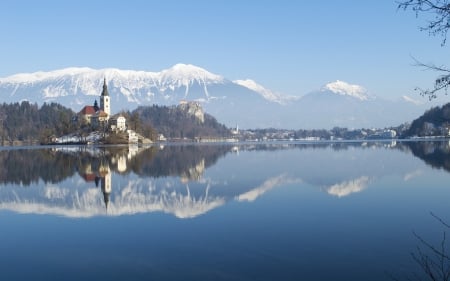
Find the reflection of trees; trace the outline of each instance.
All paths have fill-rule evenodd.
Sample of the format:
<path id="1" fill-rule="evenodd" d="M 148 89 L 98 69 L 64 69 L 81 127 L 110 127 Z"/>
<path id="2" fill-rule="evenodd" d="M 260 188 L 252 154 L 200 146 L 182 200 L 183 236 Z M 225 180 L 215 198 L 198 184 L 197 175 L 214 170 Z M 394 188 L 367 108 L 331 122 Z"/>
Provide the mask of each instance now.
<path id="1" fill-rule="evenodd" d="M 255 143 L 235 145 L 221 145 L 217 144 L 207 145 L 170 145 L 161 149 L 155 146 L 143 148 L 124 146 L 98 147 L 58 147 L 42 149 L 14 149 L 0 151 L 0 163 L 3 167 L 0 171 L 0 182 L 27 185 L 40 180 L 53 183 L 59 182 L 77 173 L 84 177 L 90 173 L 94 175 L 100 171 L 101 167 L 108 166 L 111 171 L 122 174 L 133 173 L 139 176 L 157 177 L 180 176 L 184 181 L 197 180 L 202 176 L 204 170 L 216 163 L 219 158 L 232 151 L 268 151 L 298 149 L 302 150 L 321 149 L 344 150 L 354 148 L 369 148 L 389 145 L 384 142 L 324 142 L 322 143 Z M 450 172 L 449 143 L 419 142 L 407 142 L 396 147 L 402 150 L 411 150 L 417 156 L 434 167 L 443 167 Z"/>
<path id="2" fill-rule="evenodd" d="M 79 154 L 79 163 L 84 167 L 89 166 L 94 172 L 107 163 L 112 171 L 123 173 L 128 173 L 132 172 L 140 176 L 156 177 L 181 176 L 190 179 L 197 179 L 204 169 L 215 164 L 217 160 L 231 150 L 231 146 L 209 145 L 182 145 L 178 146 L 168 146 L 161 150 L 154 146 L 141 149 L 135 154 L 130 156 L 128 147 L 105 147 L 99 148 L 99 152 L 94 155 L 87 152 Z M 125 161 L 124 166 L 127 168 L 123 171 L 118 168 L 118 162 L 122 160 Z"/>
<path id="3" fill-rule="evenodd" d="M 331 149 L 334 151 L 342 151 L 354 148 L 366 148 L 387 147 L 391 147 L 396 145 L 395 141 L 388 140 L 390 141 L 371 141 L 365 142 L 357 141 L 327 142 L 329 141 L 321 142 L 305 142 L 301 143 L 291 142 L 274 142 L 260 143 L 240 145 L 238 149 L 245 151 L 271 151 L 293 149 L 307 150 L 314 149 Z"/>
<path id="4" fill-rule="evenodd" d="M 187 180 L 200 178 L 204 170 L 215 163 L 222 156 L 231 150 L 231 146 L 209 145 L 192 145 L 188 146 L 168 146 L 161 150 L 155 147 L 141 148 L 133 148 L 126 146 L 85 148 L 87 147 L 74 147 L 70 149 L 51 148 L 41 149 L 16 149 L 0 151 L 0 163 L 2 167 L 0 171 L 0 182 L 18 184 L 27 186 L 40 180 L 46 183 L 57 183 L 77 173 L 84 177 L 99 175 L 104 167 L 108 167 L 112 171 L 123 174 L 132 172 L 140 176 L 158 177 L 175 176 L 180 176 Z"/>
<path id="5" fill-rule="evenodd" d="M 48 149 L 30 149 L 28 150 L 23 149 L 19 150 L 5 150 L 0 152 L 0 162 L 2 166 L 0 170 L 0 182 L 27 185 L 40 180 L 53 183 L 59 182 L 68 177 L 72 176 L 76 172 L 77 159 L 61 153 L 54 152 Z"/>
<path id="6" fill-rule="evenodd" d="M 135 173 L 141 176 L 161 177 L 172 176 L 182 176 L 190 179 L 194 179 L 198 178 L 200 170 L 205 169 L 215 164 L 219 158 L 231 151 L 232 146 L 226 145 L 179 145 L 174 146 L 168 146 L 161 150 L 156 152 L 155 150 L 145 150 L 134 158 L 130 164 L 130 169 Z"/>
<path id="7" fill-rule="evenodd" d="M 417 142 L 405 142 L 401 145 L 409 148 L 413 154 L 415 156 L 421 159 L 426 163 L 434 168 L 442 168 L 445 170 L 450 172 L 450 147 L 448 142 L 440 141 L 421 141 Z"/>

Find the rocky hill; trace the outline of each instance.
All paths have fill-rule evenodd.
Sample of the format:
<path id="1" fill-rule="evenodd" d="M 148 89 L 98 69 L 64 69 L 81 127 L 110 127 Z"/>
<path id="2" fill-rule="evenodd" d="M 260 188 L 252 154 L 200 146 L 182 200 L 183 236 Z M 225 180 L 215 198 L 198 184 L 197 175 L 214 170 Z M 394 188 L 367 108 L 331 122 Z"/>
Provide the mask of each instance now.
<path id="1" fill-rule="evenodd" d="M 165 138 L 176 139 L 189 139 L 212 138 L 225 138 L 230 136 L 230 131 L 225 125 L 221 124 L 212 116 L 203 112 L 203 110 L 199 103 L 192 102 L 188 102 L 175 106 L 160 106 L 156 105 L 150 106 L 143 106 L 139 107 L 130 114 L 139 116 L 141 123 L 145 126 L 150 126 L 155 129 L 158 134 L 162 134 Z"/>

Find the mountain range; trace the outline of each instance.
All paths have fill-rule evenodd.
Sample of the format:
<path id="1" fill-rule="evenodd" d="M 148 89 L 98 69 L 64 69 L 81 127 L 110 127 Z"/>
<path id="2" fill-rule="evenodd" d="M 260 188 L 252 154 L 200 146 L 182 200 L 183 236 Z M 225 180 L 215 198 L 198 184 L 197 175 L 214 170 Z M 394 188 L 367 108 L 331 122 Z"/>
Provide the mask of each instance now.
<path id="1" fill-rule="evenodd" d="M 99 69 L 73 67 L 53 71 L 17 74 L 0 79 L 0 96 L 2 101 L 8 103 L 26 100 L 35 103 L 56 102 L 69 107 L 77 112 L 85 105 L 92 105 L 100 94 L 104 77 L 106 79 L 111 98 L 112 112 L 133 109 L 141 105 L 176 105 L 183 100 L 200 102 L 206 112 L 216 117 L 218 121 L 232 127 L 237 125 L 241 128 L 269 128 L 305 129 L 341 127 L 360 128 L 395 126 L 413 119 L 423 113 L 430 105 L 406 96 L 400 97 L 396 100 L 383 99 L 371 94 L 361 86 L 347 83 L 339 80 L 325 85 L 317 90 L 301 96 L 289 96 L 267 89 L 251 79 L 233 81 L 194 65 L 177 64 L 170 68 L 157 72 L 122 70 L 113 68 Z"/>

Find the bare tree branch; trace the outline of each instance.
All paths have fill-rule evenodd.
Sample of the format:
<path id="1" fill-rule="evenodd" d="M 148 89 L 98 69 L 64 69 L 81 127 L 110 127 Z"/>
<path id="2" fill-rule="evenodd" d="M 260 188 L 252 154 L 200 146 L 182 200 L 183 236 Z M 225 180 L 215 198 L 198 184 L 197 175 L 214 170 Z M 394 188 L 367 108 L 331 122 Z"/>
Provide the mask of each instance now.
<path id="1" fill-rule="evenodd" d="M 415 57 L 411 56 L 415 63 L 414 66 L 421 67 L 425 70 L 429 70 L 448 73 L 444 75 L 439 76 L 435 81 L 433 89 L 424 89 L 417 87 L 413 90 L 419 91 L 420 95 L 427 97 L 431 100 L 437 97 L 437 92 L 444 90 L 444 94 L 447 95 L 448 93 L 448 89 L 450 85 L 450 69 L 444 66 L 438 66 L 432 63 L 426 64 L 416 59 Z"/>
<path id="2" fill-rule="evenodd" d="M 438 66 L 432 63 L 427 63 L 427 64 L 420 61 L 413 56 L 410 57 L 415 61 L 414 66 L 418 67 L 422 67 L 425 70 L 430 70 L 440 72 L 450 73 L 450 69 L 444 66 L 445 65 Z"/>
<path id="3" fill-rule="evenodd" d="M 450 261 L 450 257 L 445 252 L 438 249 L 437 248 L 426 241 L 419 235 L 415 232 L 413 230 L 413 235 L 418 239 L 421 244 L 425 246 L 440 258 Z M 445 244 L 445 231 L 443 241 Z"/>
<path id="4" fill-rule="evenodd" d="M 402 1 L 397 1 L 397 9 L 404 10 L 411 10 L 416 13 L 416 18 L 423 14 L 430 15 L 426 25 L 419 27 L 421 31 L 428 31 L 430 36 L 442 36 L 441 47 L 446 44 L 448 30 L 450 29 L 450 5 L 449 0 L 404 0 Z M 427 69 L 445 73 L 446 75 L 439 76 L 435 81 L 434 89 L 422 89 L 418 87 L 414 90 L 418 90 L 422 96 L 427 96 L 431 100 L 437 97 L 437 92 L 444 90 L 446 95 L 448 88 L 450 85 L 450 69 L 443 66 L 437 66 L 433 64 L 424 64 L 414 58 L 417 66 Z"/>
<path id="5" fill-rule="evenodd" d="M 432 212 L 430 212 L 431 216 L 432 216 L 437 220 L 443 225 L 447 228 L 450 228 L 450 225 L 443 221 L 440 217 L 436 215 Z"/>
<path id="6" fill-rule="evenodd" d="M 427 25 L 420 27 L 420 31 L 428 31 L 429 35 L 436 36 L 442 36 L 443 38 L 441 44 L 443 46 L 446 44 L 447 34 L 450 27 L 449 19 L 450 17 L 450 5 L 447 0 L 408 0 L 404 1 L 398 1 L 398 9 L 407 10 L 409 9 L 415 12 L 417 18 L 422 13 L 430 14 L 429 13 L 435 14 L 433 18 L 427 21 Z"/>

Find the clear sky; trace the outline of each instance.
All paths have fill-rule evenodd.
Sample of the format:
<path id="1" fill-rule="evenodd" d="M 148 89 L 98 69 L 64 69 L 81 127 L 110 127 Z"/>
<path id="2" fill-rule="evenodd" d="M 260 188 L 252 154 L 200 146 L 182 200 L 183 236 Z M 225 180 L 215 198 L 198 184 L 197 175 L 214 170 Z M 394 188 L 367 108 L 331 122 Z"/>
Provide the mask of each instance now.
<path id="1" fill-rule="evenodd" d="M 341 80 L 366 87 L 371 93 L 382 97 L 393 98 L 406 94 L 420 96 L 412 89 L 416 86 L 426 87 L 431 86 L 437 74 L 414 66 L 412 56 L 427 63 L 450 64 L 450 44 L 441 48 L 441 38 L 429 36 L 417 27 L 425 23 L 425 19 L 409 11 L 398 11 L 394 0 L 324 0 L 320 1 L 266 0 L 144 0 L 110 1 L 90 0 L 65 1 L 57 0 L 1 0 L 0 5 L 0 78 L 21 72 L 47 71 L 74 66 L 85 66 L 95 68 L 111 67 L 136 70 L 159 71 L 178 63 L 193 64 L 230 79 L 252 79 L 272 90 L 291 95 L 302 95 L 335 80 Z"/>

